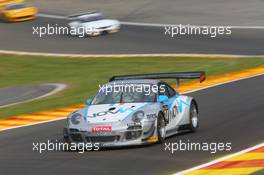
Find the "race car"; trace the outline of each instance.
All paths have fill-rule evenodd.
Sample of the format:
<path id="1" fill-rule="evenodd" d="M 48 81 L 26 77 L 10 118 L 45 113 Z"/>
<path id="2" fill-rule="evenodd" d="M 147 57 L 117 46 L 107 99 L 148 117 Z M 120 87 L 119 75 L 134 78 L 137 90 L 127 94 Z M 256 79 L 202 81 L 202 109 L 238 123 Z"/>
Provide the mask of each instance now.
<path id="1" fill-rule="evenodd" d="M 18 22 L 23 21 L 32 20 L 36 18 L 37 11 L 38 11 L 36 7 L 30 6 L 25 5 L 27 4 L 21 3 L 15 3 L 17 4 L 12 4 L 2 7 L 0 7 L 0 12 L 2 19 L 8 22 Z"/>
<path id="2" fill-rule="evenodd" d="M 69 143 L 98 143 L 103 147 L 127 146 L 132 145 L 138 145 L 158 142 L 159 143 L 164 142 L 165 138 L 184 131 L 196 131 L 199 126 L 198 107 L 197 101 L 193 98 L 188 96 L 182 95 L 177 92 L 169 84 L 159 79 L 174 79 L 178 80 L 184 78 L 190 79 L 199 78 L 201 82 L 205 80 L 205 72 L 200 72 L 168 73 L 115 76 L 110 79 L 110 82 L 100 88 L 98 92 L 92 100 L 87 100 L 87 106 L 72 113 L 67 118 L 67 124 L 63 131 L 64 140 Z"/>
<path id="3" fill-rule="evenodd" d="M 72 15 L 68 17 L 69 22 L 68 25 L 71 31 L 76 31 L 69 34 L 74 35 L 79 35 L 79 36 L 84 34 L 84 36 L 96 36 L 100 35 L 104 33 L 114 33 L 119 31 L 120 27 L 120 22 L 117 20 L 109 19 L 105 19 L 101 13 L 95 12 L 91 12 L 89 13 L 85 13 Z"/>
<path id="4" fill-rule="evenodd" d="M 12 4 L 21 3 L 25 1 L 23 0 L 0 0 L 0 7 L 3 6 L 9 5 Z"/>

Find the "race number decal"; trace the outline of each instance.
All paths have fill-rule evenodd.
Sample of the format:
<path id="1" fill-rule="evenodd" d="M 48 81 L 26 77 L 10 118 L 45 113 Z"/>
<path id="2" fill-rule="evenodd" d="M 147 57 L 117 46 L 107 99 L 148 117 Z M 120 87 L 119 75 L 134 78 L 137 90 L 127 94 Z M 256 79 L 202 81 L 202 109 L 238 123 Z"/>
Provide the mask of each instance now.
<path id="1" fill-rule="evenodd" d="M 165 120 L 168 125 L 177 115 L 178 111 L 176 104 L 175 106 L 174 106 L 170 109 L 166 109 L 164 112 L 165 116 Z"/>

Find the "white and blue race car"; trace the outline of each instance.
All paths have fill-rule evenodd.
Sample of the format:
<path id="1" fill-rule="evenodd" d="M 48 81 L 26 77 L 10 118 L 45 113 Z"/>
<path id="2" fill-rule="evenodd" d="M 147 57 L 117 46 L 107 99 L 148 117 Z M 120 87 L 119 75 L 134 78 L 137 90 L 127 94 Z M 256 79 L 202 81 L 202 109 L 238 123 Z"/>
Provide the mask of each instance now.
<path id="1" fill-rule="evenodd" d="M 177 93 L 172 87 L 159 79 L 176 79 L 178 83 L 181 78 L 199 78 L 201 82 L 205 80 L 205 72 L 186 72 L 184 73 L 172 73 L 150 74 L 135 75 L 115 76 L 111 78 L 109 83 L 101 87 L 96 96 L 91 100 L 87 100 L 87 106 L 70 114 L 67 119 L 67 125 L 64 129 L 64 140 L 70 143 L 74 142 L 77 143 L 83 142 L 90 143 L 99 143 L 105 147 L 132 145 L 138 145 L 157 142 L 163 143 L 165 138 L 184 131 L 196 131 L 199 125 L 198 118 L 198 105 L 194 98 Z"/>

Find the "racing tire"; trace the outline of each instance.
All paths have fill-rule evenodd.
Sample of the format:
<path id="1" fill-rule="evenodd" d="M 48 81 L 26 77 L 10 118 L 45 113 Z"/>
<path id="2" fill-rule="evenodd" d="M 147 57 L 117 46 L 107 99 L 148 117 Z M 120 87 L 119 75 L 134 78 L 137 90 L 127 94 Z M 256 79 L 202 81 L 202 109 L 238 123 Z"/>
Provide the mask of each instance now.
<path id="1" fill-rule="evenodd" d="M 89 35 L 90 37 L 94 37 L 102 35 L 102 32 L 94 32 Z"/>
<path id="2" fill-rule="evenodd" d="M 162 113 L 161 112 L 158 116 L 157 123 L 157 131 L 158 143 L 163 143 L 165 140 L 166 135 L 166 131 L 165 126 L 166 126 L 165 119 Z"/>
<path id="3" fill-rule="evenodd" d="M 107 32 L 110 33 L 108 34 L 115 33 L 119 32 L 119 29 L 114 29 Z"/>
<path id="4" fill-rule="evenodd" d="M 63 142 L 66 143 L 70 143 L 68 130 L 65 128 L 63 128 Z"/>
<path id="5" fill-rule="evenodd" d="M 198 108 L 195 102 L 193 101 L 192 100 L 190 107 L 190 116 L 189 114 L 190 118 L 190 122 L 189 129 L 191 132 L 194 132 L 198 129 L 199 125 L 198 112 Z"/>

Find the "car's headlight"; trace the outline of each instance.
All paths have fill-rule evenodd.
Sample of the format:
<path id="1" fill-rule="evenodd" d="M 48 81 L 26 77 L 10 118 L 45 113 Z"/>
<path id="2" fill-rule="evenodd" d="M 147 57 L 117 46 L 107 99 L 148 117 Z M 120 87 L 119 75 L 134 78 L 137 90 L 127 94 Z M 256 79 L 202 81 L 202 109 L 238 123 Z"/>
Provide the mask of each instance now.
<path id="1" fill-rule="evenodd" d="M 134 113 L 132 117 L 133 122 L 140 122 L 144 117 L 144 112 L 142 111 L 138 111 Z"/>
<path id="2" fill-rule="evenodd" d="M 82 115 L 78 113 L 73 113 L 69 118 L 70 122 L 75 125 L 78 125 L 81 121 L 81 119 Z"/>

